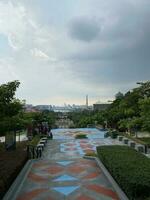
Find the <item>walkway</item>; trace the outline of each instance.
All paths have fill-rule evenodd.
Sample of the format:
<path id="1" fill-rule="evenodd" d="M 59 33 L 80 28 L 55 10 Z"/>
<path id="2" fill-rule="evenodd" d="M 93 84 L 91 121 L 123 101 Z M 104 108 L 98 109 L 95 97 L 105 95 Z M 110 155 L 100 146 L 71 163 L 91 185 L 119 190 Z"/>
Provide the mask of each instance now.
<path id="1" fill-rule="evenodd" d="M 25 180 L 21 189 L 18 195 L 17 200 L 73 200 L 119 200 L 117 195 L 112 186 L 94 160 L 89 160 L 82 158 L 85 149 L 94 148 L 93 144 L 88 144 L 91 140 L 55 140 L 51 141 L 48 141 L 48 143 L 41 160 L 34 161 L 31 169 Z M 64 150 L 66 149 L 65 145 L 69 146 L 70 150 Z M 104 139 L 100 141 L 104 144 Z"/>

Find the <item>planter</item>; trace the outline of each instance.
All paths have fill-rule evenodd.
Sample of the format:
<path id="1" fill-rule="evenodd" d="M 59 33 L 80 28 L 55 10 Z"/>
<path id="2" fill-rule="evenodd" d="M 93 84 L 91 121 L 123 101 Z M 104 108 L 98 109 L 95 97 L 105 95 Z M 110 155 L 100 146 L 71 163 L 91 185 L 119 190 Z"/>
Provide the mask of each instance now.
<path id="1" fill-rule="evenodd" d="M 129 145 L 131 148 L 135 148 L 136 143 L 132 141 L 129 143 Z"/>
<path id="2" fill-rule="evenodd" d="M 130 139 L 124 138 L 126 139 L 123 139 L 124 144 L 128 144 L 129 140 Z"/>
<path id="3" fill-rule="evenodd" d="M 121 141 L 123 140 L 123 136 L 118 136 L 118 140 Z"/>
<path id="4" fill-rule="evenodd" d="M 145 150 L 144 146 L 140 145 L 137 145 L 136 149 L 138 149 L 136 150 L 142 153 L 146 152 L 145 151 Z"/>

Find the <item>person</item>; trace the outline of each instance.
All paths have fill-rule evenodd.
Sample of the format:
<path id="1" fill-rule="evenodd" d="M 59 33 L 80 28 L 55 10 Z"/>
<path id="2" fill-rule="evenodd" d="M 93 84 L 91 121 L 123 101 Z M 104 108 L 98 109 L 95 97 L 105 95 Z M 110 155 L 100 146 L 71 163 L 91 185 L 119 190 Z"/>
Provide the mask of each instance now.
<path id="1" fill-rule="evenodd" d="M 52 138 L 53 140 L 53 135 L 51 130 L 50 128 L 48 134 L 51 140 Z"/>

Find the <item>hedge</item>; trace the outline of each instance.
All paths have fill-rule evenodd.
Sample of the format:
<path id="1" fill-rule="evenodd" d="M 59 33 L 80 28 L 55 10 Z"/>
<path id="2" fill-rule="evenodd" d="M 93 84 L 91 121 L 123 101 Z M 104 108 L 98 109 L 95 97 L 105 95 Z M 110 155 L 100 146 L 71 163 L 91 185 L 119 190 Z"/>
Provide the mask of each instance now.
<path id="1" fill-rule="evenodd" d="M 87 139 L 87 135 L 85 134 L 77 134 L 75 137 L 75 139 Z"/>
<path id="2" fill-rule="evenodd" d="M 150 198 L 150 159 L 131 148 L 126 146 L 99 146 L 101 147 L 97 147 L 97 150 L 98 156 L 103 163 L 114 178 L 127 195 L 130 200 L 145 200 Z"/>

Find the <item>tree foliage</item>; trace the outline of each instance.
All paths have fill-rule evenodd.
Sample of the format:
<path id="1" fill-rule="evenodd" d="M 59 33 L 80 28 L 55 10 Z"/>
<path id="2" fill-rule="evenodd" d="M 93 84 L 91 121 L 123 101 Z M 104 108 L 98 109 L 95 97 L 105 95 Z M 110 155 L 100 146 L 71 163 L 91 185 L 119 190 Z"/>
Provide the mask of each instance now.
<path id="1" fill-rule="evenodd" d="M 6 84 L 4 84 L 0 85 L 0 134 L 4 134 L 7 131 L 13 130 L 17 128 L 19 123 L 20 123 L 20 119 L 19 115 L 23 108 L 23 103 L 19 100 L 15 98 L 15 93 L 20 84 L 20 82 L 16 80 L 17 81 L 9 82 Z"/>
<path id="2" fill-rule="evenodd" d="M 76 125 L 76 127 L 85 127 L 89 124 L 95 124 L 95 123 L 103 125 L 103 126 L 107 124 L 109 128 L 118 129 L 121 131 L 129 131 L 134 132 L 140 130 L 150 131 L 150 81 L 145 82 L 140 84 L 142 85 L 129 91 L 125 94 L 123 95 L 121 92 L 117 93 L 116 98 L 105 111 L 93 112 L 90 111 L 74 112 L 70 114 L 70 118 L 73 120 Z"/>

